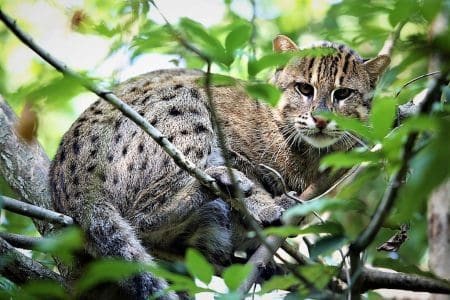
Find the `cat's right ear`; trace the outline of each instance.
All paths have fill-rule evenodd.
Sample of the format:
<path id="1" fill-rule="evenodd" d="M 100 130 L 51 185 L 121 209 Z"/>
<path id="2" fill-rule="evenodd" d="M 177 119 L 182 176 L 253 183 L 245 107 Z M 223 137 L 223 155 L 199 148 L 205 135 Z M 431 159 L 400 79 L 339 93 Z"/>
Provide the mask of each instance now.
<path id="1" fill-rule="evenodd" d="M 288 37 L 284 35 L 277 35 L 273 41 L 273 49 L 276 53 L 277 52 L 293 51 L 298 50 L 298 49 L 297 45 Z"/>

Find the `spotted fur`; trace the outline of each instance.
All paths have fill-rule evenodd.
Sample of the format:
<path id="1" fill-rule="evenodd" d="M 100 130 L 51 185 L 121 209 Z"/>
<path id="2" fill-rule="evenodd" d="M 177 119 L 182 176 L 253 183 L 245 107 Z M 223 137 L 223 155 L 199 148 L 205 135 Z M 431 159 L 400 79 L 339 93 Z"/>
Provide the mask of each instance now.
<path id="1" fill-rule="evenodd" d="M 233 253 L 237 250 L 252 251 L 259 245 L 246 237 L 246 226 L 222 199 L 218 199 L 175 165 L 171 158 L 136 125 L 106 102 L 97 101 L 83 113 L 64 136 L 51 168 L 50 181 L 54 209 L 73 217 L 86 233 L 86 251 L 94 257 L 107 256 L 149 262 L 154 257 L 170 260 L 181 259 L 187 247 L 197 247 L 212 263 L 226 265 L 234 261 Z M 278 170 L 285 179 L 289 189 L 300 192 L 309 184 L 316 183 L 325 186 L 334 179 L 327 174 L 318 172 L 319 159 L 329 151 L 347 149 L 354 145 L 346 143 L 336 124 L 313 120 L 314 113 L 328 110 L 364 119 L 370 107 L 370 95 L 377 79 L 386 65 L 386 58 L 378 58 L 365 62 L 352 50 L 347 47 L 330 43 L 323 43 L 318 46 L 336 49 L 335 55 L 296 58 L 275 74 L 274 83 L 284 91 L 281 102 L 275 110 L 250 98 L 240 84 L 233 86 L 212 86 L 212 95 L 227 139 L 232 161 L 241 189 L 245 192 L 247 208 L 257 221 L 264 225 L 277 221 L 283 211 L 294 203 L 283 196 L 279 181 L 258 164 L 264 164 Z M 173 69 L 155 71 L 126 81 L 116 88 L 117 95 L 166 135 L 170 141 L 194 163 L 216 179 L 226 193 L 233 189 L 224 167 L 204 88 L 198 81 L 205 75 L 200 71 Z M 142 299 L 166 286 L 164 281 L 144 273 L 120 284 L 128 298 Z M 297 51 L 297 46 L 286 37 L 280 36 L 274 40 L 275 51 Z M 356 91 L 342 103 L 333 103 L 332 96 L 341 86 Z M 300 94 L 296 86 L 300 81 L 313 87 L 314 93 L 310 98 Z M 111 298 L 125 296 L 122 294 L 110 294 Z M 172 293 L 162 298 L 177 298 Z"/>

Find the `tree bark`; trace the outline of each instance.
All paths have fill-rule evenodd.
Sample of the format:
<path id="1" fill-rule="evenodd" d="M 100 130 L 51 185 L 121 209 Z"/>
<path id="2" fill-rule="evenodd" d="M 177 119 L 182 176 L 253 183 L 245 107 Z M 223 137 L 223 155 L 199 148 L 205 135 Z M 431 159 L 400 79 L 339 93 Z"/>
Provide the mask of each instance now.
<path id="1" fill-rule="evenodd" d="M 450 181 L 447 182 L 438 187 L 431 196 L 428 205 L 428 232 L 429 254 L 429 267 L 438 277 L 450 280 Z M 450 295 L 435 295 L 431 296 L 431 300 L 450 300 Z"/>
<path id="2" fill-rule="evenodd" d="M 2 270 L 1 274 L 12 281 L 18 284 L 22 284 L 34 280 L 48 280 L 55 281 L 67 288 L 64 278 L 60 275 L 52 271 L 30 258 L 22 254 L 0 237 L 0 255 L 2 259 Z"/>
<path id="3" fill-rule="evenodd" d="M 15 131 L 15 126 L 17 121 L 17 117 L 1 95 L 0 97 L 0 176 L 3 176 L 14 192 L 21 196 L 19 197 L 27 202 L 46 209 L 52 209 L 48 180 L 48 172 L 50 164 L 50 160 L 42 148 L 36 140 L 28 144 L 18 136 Z M 47 222 L 39 221 L 34 220 L 38 230 L 43 235 L 47 234 L 53 229 L 53 225 Z"/>

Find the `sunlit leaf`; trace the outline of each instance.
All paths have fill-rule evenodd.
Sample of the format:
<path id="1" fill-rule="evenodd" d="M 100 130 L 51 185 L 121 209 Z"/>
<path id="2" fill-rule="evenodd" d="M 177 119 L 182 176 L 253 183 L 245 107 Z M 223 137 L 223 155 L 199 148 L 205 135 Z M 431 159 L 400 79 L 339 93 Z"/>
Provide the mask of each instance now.
<path id="1" fill-rule="evenodd" d="M 83 235 L 80 229 L 75 227 L 69 227 L 60 231 L 53 236 L 46 237 L 44 241 L 38 245 L 36 249 L 43 252 L 52 254 L 58 256 L 62 260 L 67 263 L 71 262 L 76 251 L 82 249 L 83 245 Z"/>
<path id="2" fill-rule="evenodd" d="M 394 125 L 394 121 L 396 114 L 396 104 L 394 100 L 388 99 L 377 99 L 374 103 L 371 111 L 370 118 L 370 122 L 372 126 L 373 131 L 372 131 L 374 139 L 382 140 L 389 132 Z"/>
<path id="3" fill-rule="evenodd" d="M 428 1 L 422 3 L 421 8 L 423 16 L 430 22 L 434 20 L 435 17 L 442 7 L 444 1 L 440 0 L 426 0 Z"/>
<path id="4" fill-rule="evenodd" d="M 368 162 L 372 162 L 374 163 L 379 162 L 382 157 L 379 152 L 363 151 L 354 150 L 347 152 L 338 152 L 330 154 L 324 157 L 321 161 L 321 169 L 325 169 L 331 167 L 335 169 L 345 168 L 349 168 L 362 163 Z"/>
<path id="5" fill-rule="evenodd" d="M 338 271 L 338 268 L 333 266 L 329 266 L 318 264 L 314 264 L 316 265 L 311 265 L 303 266 L 299 268 L 300 273 L 304 276 L 311 282 L 312 282 L 317 289 L 322 289 L 326 287 L 329 282 L 332 278 L 332 277 L 336 275 Z"/>
<path id="6" fill-rule="evenodd" d="M 222 276 L 227 286 L 231 291 L 236 290 L 237 290 L 251 271 L 253 267 L 252 265 L 240 265 L 236 264 L 228 267 L 223 271 Z"/>
<path id="7" fill-rule="evenodd" d="M 234 85 L 238 82 L 235 78 L 228 76 L 220 74 L 210 74 L 210 85 L 213 86 L 217 87 L 224 86 L 229 86 Z M 206 76 L 203 76 L 196 82 L 200 85 L 204 86 L 206 83 Z"/>
<path id="8" fill-rule="evenodd" d="M 281 91 L 277 88 L 274 86 L 270 84 L 266 84 L 260 83 L 262 84 L 254 84 L 248 85 L 246 86 L 246 90 L 248 94 L 256 99 L 264 101 L 268 103 L 273 106 L 275 106 L 281 96 Z"/>
<path id="9" fill-rule="evenodd" d="M 189 248 L 186 254 L 186 258 L 185 263 L 187 268 L 191 275 L 197 278 L 207 284 L 210 282 L 214 273 L 214 268 L 204 257 L 198 250 L 193 249 Z"/>
<path id="10" fill-rule="evenodd" d="M 331 120 L 334 120 L 338 125 L 340 129 L 345 130 L 357 135 L 357 136 L 367 140 L 368 141 L 373 141 L 373 136 L 369 127 L 361 121 L 357 119 L 353 118 L 346 117 L 330 113 L 320 113 L 325 117 Z"/>
<path id="11" fill-rule="evenodd" d="M 234 58 L 231 54 L 227 53 L 225 49 L 217 38 L 208 33 L 208 31 L 204 28 L 202 24 L 187 18 L 182 18 L 180 22 L 180 26 L 189 36 L 193 42 L 197 44 L 200 48 L 200 50 L 206 52 L 206 53 L 212 61 L 216 61 L 225 65 L 229 66 L 234 60 Z"/>
<path id="12" fill-rule="evenodd" d="M 170 289 L 177 291 L 187 292 L 191 295 L 195 295 L 196 293 L 205 292 L 209 292 L 209 289 L 205 288 L 198 287 L 193 279 L 187 276 L 175 273 L 172 272 L 157 266 L 146 266 L 146 270 L 150 272 L 154 275 L 158 277 L 163 278 L 166 280 L 171 282 Z"/>
<path id="13" fill-rule="evenodd" d="M 133 275 L 137 274 L 143 270 L 142 266 L 136 262 L 125 261 L 119 260 L 105 259 L 103 260 L 98 260 L 90 264 L 86 269 L 82 276 L 76 284 L 76 288 L 78 292 L 82 292 L 87 290 L 101 283 L 108 282 L 116 282 L 124 279 Z"/>
<path id="14" fill-rule="evenodd" d="M 230 32 L 226 38 L 225 43 L 225 47 L 227 52 L 231 54 L 233 54 L 235 50 L 241 48 L 247 43 L 248 43 L 250 38 L 252 29 L 250 25 L 248 24 L 242 24 L 237 27 Z"/>
<path id="15" fill-rule="evenodd" d="M 284 66 L 293 56 L 293 54 L 291 53 L 273 53 L 264 56 L 261 58 L 257 60 L 250 60 L 248 63 L 248 71 L 249 75 L 254 76 L 255 76 L 260 72 L 265 69 L 270 68 L 274 68 L 274 69 L 280 66 Z"/>

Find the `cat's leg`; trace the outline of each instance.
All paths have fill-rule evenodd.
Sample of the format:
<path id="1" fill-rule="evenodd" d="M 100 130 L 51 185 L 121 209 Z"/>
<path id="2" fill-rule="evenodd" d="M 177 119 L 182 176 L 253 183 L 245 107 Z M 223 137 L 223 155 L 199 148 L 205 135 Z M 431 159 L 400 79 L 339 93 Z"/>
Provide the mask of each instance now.
<path id="1" fill-rule="evenodd" d="M 86 236 L 86 249 L 88 253 L 97 258 L 102 257 L 110 257 L 132 261 L 147 263 L 151 262 L 152 258 L 141 244 L 129 222 L 123 218 L 117 210 L 109 203 L 101 201 L 94 204 L 86 203 L 80 209 L 76 215 L 76 220 L 85 232 Z M 146 299 L 151 295 L 157 293 L 161 293 L 163 289 L 167 287 L 167 283 L 163 280 L 155 277 L 151 274 L 147 272 L 143 272 L 119 283 L 119 288 L 112 293 L 108 294 L 108 298 L 113 299 Z M 172 293 L 168 293 L 158 299 L 177 299 L 176 295 Z"/>

